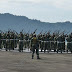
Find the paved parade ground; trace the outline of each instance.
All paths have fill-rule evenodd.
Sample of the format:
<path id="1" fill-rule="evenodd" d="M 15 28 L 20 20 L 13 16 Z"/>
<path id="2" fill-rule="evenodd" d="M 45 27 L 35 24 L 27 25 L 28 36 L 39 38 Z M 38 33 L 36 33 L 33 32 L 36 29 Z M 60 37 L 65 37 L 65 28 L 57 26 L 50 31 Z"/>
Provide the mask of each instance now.
<path id="1" fill-rule="evenodd" d="M 50 53 L 49 54 L 47 53 L 43 54 L 45 53 L 40 53 L 40 58 L 42 59 L 38 60 L 36 58 L 36 54 L 34 58 L 35 59 L 31 59 L 31 53 L 27 52 L 29 53 L 23 52 L 24 53 L 15 52 L 9 51 L 11 52 L 7 51 L 9 52 L 4 51 L 0 51 L 0 72 L 72 72 L 72 54 L 68 54 L 66 53 L 62 54 Z"/>

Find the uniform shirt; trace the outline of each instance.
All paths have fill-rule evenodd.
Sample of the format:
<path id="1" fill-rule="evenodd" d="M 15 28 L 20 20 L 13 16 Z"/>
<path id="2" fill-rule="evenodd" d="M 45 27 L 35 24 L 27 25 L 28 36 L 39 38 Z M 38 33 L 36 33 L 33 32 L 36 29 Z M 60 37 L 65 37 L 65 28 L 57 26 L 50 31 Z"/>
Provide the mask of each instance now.
<path id="1" fill-rule="evenodd" d="M 37 44 L 38 43 L 38 39 L 35 37 L 33 37 L 31 41 L 32 44 Z"/>

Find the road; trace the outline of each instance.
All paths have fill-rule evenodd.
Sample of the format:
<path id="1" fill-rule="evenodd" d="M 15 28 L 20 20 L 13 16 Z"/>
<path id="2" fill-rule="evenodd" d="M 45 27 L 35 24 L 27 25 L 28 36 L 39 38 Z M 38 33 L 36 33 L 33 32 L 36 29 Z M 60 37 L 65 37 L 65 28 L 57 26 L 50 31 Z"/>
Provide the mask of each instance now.
<path id="1" fill-rule="evenodd" d="M 37 61 L 36 55 L 35 53 L 34 59 L 31 59 L 31 53 L 27 52 L 28 53 L 24 52 L 22 53 L 10 51 L 11 52 L 7 51 L 9 52 L 4 51 L 0 51 L 0 72 L 72 72 L 72 54 L 65 54 L 67 53 L 63 54 L 49 53 L 50 54 L 47 53 L 43 54 L 45 53 L 40 53 L 40 58 L 42 59 L 38 60 Z"/>

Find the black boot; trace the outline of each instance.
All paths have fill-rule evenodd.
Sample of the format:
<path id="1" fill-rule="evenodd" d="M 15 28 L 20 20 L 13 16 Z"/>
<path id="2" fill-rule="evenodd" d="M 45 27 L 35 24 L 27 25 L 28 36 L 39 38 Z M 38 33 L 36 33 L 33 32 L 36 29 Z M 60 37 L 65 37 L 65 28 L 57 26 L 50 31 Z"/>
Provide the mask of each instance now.
<path id="1" fill-rule="evenodd" d="M 32 60 L 34 57 L 34 55 L 32 55 Z"/>
<path id="2" fill-rule="evenodd" d="M 38 55 L 37 58 L 37 59 L 41 59 Z"/>

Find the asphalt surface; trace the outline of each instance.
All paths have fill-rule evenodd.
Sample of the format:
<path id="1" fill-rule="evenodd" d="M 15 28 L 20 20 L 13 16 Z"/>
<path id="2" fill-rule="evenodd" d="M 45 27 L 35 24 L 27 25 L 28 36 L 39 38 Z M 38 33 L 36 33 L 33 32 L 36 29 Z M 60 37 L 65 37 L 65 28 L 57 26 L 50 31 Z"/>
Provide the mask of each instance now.
<path id="1" fill-rule="evenodd" d="M 0 51 L 0 72 L 72 72 L 72 54 L 68 53 L 70 54 L 64 53 L 66 54 L 62 54 L 58 53 L 60 54 L 52 53 L 47 53 L 43 54 L 45 53 L 40 53 L 40 58 L 42 59 L 38 60 L 36 57 L 36 53 L 33 60 L 32 58 L 31 60 L 31 53 L 27 52 L 28 53 L 24 52 L 22 53 L 10 51 L 11 52 L 7 51 L 9 52 L 4 51 Z"/>

